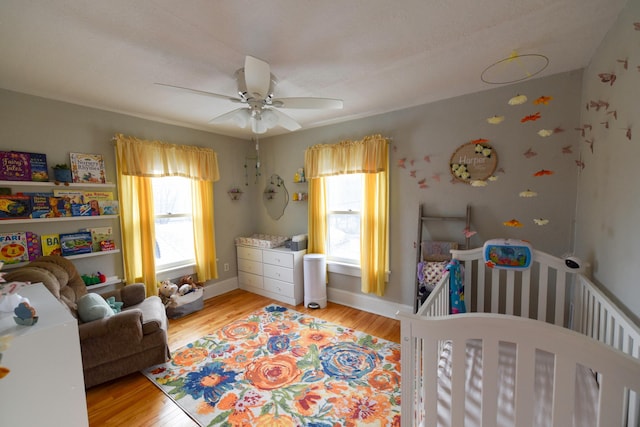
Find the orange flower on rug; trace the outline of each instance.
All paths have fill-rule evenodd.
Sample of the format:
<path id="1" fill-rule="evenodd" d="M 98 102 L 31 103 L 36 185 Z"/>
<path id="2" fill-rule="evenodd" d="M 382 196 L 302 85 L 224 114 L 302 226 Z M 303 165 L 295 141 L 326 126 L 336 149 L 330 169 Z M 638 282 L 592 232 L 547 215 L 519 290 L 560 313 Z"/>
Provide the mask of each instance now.
<path id="1" fill-rule="evenodd" d="M 170 362 L 149 368 L 142 372 L 199 424 L 203 426 L 295 426 L 326 427 L 367 425 L 400 426 L 400 345 L 276 305 L 271 305 L 252 314 L 248 318 L 236 321 L 174 352 Z"/>

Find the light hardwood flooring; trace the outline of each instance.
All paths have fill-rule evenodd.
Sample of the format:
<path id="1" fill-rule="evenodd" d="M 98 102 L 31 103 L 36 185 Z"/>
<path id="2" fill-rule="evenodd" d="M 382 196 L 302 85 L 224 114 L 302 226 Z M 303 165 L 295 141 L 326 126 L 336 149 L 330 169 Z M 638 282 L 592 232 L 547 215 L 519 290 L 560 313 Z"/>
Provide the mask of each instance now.
<path id="1" fill-rule="evenodd" d="M 169 321 L 169 344 L 172 351 L 251 313 L 271 303 L 277 303 L 299 311 L 391 341 L 400 342 L 400 325 L 399 321 L 329 302 L 326 308 L 317 310 L 306 309 L 303 305 L 291 306 L 254 294 L 239 290 L 234 291 L 206 300 L 204 304 L 204 309 L 183 318 Z M 89 389 L 86 394 L 90 426 L 125 426 L 129 427 L 144 426 L 190 427 L 197 426 L 181 409 L 145 377 L 141 373 L 136 373 Z"/>

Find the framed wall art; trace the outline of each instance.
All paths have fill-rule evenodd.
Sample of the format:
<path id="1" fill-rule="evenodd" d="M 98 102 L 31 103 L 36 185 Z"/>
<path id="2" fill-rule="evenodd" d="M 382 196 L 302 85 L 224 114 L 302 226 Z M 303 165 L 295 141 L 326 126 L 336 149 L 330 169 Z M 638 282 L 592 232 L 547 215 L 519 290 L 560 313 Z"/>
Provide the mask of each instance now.
<path id="1" fill-rule="evenodd" d="M 483 181 L 493 175 L 497 167 L 498 157 L 494 148 L 484 140 L 474 141 L 462 145 L 455 150 L 450 159 L 450 171 L 453 177 L 462 182 L 469 183 L 472 181 Z"/>

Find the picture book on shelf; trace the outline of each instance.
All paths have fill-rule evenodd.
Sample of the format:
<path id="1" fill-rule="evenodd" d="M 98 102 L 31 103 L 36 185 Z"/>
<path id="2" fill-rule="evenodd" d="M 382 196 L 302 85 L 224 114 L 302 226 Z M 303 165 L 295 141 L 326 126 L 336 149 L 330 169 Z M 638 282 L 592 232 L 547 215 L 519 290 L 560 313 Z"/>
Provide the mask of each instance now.
<path id="1" fill-rule="evenodd" d="M 75 183 L 106 183 L 103 155 L 99 154 L 75 153 L 70 153 L 70 159 L 72 175 L 72 181 Z"/>
<path id="2" fill-rule="evenodd" d="M 91 215 L 100 215 L 99 201 L 108 201 L 113 200 L 113 192 L 103 191 L 85 191 L 83 197 L 85 203 L 90 205 Z"/>
<path id="3" fill-rule="evenodd" d="M 66 256 L 90 253 L 92 252 L 92 240 L 90 232 L 77 232 L 75 233 L 63 233 L 59 235 L 59 240 L 62 253 L 62 256 Z"/>
<path id="4" fill-rule="evenodd" d="M 41 245 L 40 238 L 37 234 L 30 232 L 26 232 L 27 244 L 28 255 L 29 261 L 33 261 L 42 255 Z"/>
<path id="5" fill-rule="evenodd" d="M 6 264 L 12 264 L 29 261 L 29 256 L 27 238 L 27 232 L 10 232 L 8 233 L 0 233 L 0 260 Z"/>
<path id="6" fill-rule="evenodd" d="M 59 234 L 49 234 L 41 236 L 41 250 L 43 256 L 52 255 L 61 255 L 61 248 L 60 243 Z"/>
<path id="7" fill-rule="evenodd" d="M 31 167 L 29 154 L 25 153 L 9 151 L 0 151 L 0 180 L 21 181 L 31 181 Z"/>
<path id="8" fill-rule="evenodd" d="M 82 230 L 90 233 L 92 238 L 92 247 L 94 252 L 102 251 L 101 243 L 107 241 L 113 241 L 113 227 L 98 227 L 94 228 L 86 228 Z"/>
<path id="9" fill-rule="evenodd" d="M 23 195 L 0 195 L 0 219 L 12 219 L 29 218 L 31 214 L 31 197 Z"/>
<path id="10" fill-rule="evenodd" d="M 47 162 L 46 154 L 40 153 L 21 153 L 26 155 L 29 157 L 31 181 L 43 182 L 47 182 L 49 178 Z"/>
<path id="11" fill-rule="evenodd" d="M 104 200 L 97 203 L 99 203 L 100 215 L 118 215 L 119 213 L 119 204 L 117 200 Z"/>
<path id="12" fill-rule="evenodd" d="M 84 201 L 84 192 L 75 190 L 53 189 L 53 196 L 55 197 L 62 198 L 67 200 L 73 204 L 82 204 Z"/>

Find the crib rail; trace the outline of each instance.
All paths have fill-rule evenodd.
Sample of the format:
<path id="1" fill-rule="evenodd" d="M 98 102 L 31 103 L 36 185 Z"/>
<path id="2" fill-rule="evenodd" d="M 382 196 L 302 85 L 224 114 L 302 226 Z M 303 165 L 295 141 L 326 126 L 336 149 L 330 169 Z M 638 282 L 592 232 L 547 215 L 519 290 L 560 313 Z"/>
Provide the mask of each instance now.
<path id="1" fill-rule="evenodd" d="M 467 311 L 475 314 L 449 316 L 449 287 L 448 272 L 441 280 L 415 315 L 400 314 L 402 334 L 402 376 L 403 398 L 403 426 L 418 426 L 427 417 L 432 416 L 433 397 L 438 355 L 442 353 L 444 340 L 475 338 L 487 339 L 489 343 L 506 340 L 507 334 L 515 334 L 513 342 L 518 342 L 517 335 L 522 333 L 514 329 L 511 316 L 541 321 L 542 325 L 550 328 L 535 346 L 543 347 L 556 338 L 555 333 L 567 334 L 569 330 L 557 329 L 558 325 L 594 339 L 580 344 L 590 346 L 597 341 L 612 354 L 621 354 L 610 350 L 613 348 L 635 360 L 636 368 L 640 365 L 640 328 L 622 312 L 585 276 L 566 267 L 563 260 L 537 250 L 533 251 L 532 268 L 522 271 L 509 271 L 487 268 L 483 261 L 482 248 L 462 251 L 453 249 L 452 254 L 464 266 L 465 303 Z M 640 426 L 640 396 L 638 387 L 634 386 L 621 393 L 624 403 L 624 422 L 605 425 Z M 589 367 L 597 370 L 601 380 L 606 370 L 611 379 L 617 376 L 598 362 Z M 496 318 L 496 337 L 484 320 Z M 453 320 L 460 330 L 447 326 Z M 478 331 L 475 337 L 466 329 Z M 453 396 L 460 396 L 460 389 L 456 389 Z M 609 407 L 608 401 L 604 399 L 604 406 Z M 483 326 L 477 328 L 474 321 Z M 494 314 L 503 314 L 510 317 L 498 316 Z M 603 408 L 604 414 L 611 410 Z M 565 350 L 559 349 L 561 355 Z"/>
<path id="2" fill-rule="evenodd" d="M 517 347 L 517 357 L 515 425 L 532 425 L 534 415 L 531 410 L 531 391 L 533 387 L 535 367 L 535 353 L 537 349 L 553 354 L 555 361 L 554 390 L 552 400 L 552 425 L 572 425 L 574 384 L 578 364 L 588 367 L 599 373 L 600 390 L 597 426 L 637 425 L 637 418 L 629 418 L 627 399 L 630 391 L 637 393 L 640 389 L 640 361 L 595 340 L 587 340 L 579 333 L 534 320 L 512 316 L 497 316 L 485 313 L 463 314 L 448 317 L 428 318 L 408 313 L 399 313 L 402 331 L 403 400 L 402 427 L 435 426 L 437 422 L 437 374 L 440 342 L 451 341 L 452 355 L 452 381 L 451 400 L 448 406 L 457 409 L 450 412 L 451 426 L 464 425 L 465 389 L 465 347 L 468 340 L 481 339 L 483 348 L 483 378 L 494 378 L 497 367 L 498 343 L 503 342 L 515 343 Z M 497 406 L 495 385 L 488 382 L 483 385 L 481 408 L 481 425 L 494 426 L 496 422 Z M 412 373 L 405 378 L 406 370 Z M 405 368 L 414 365 L 414 370 Z"/>

